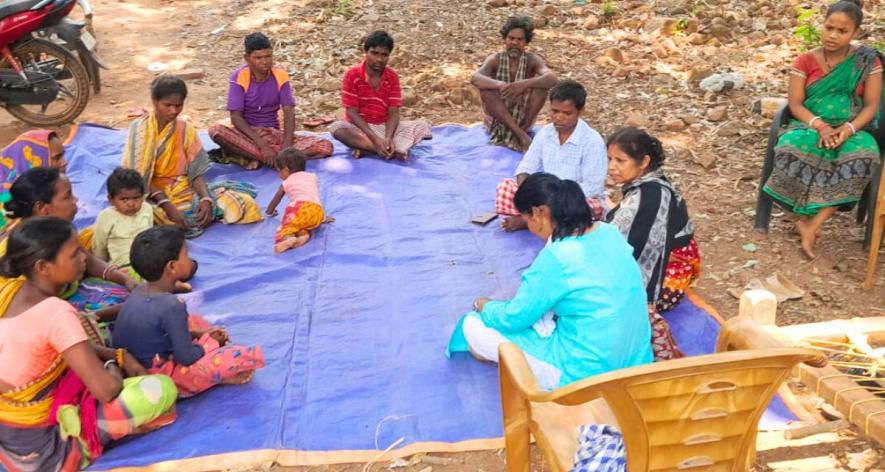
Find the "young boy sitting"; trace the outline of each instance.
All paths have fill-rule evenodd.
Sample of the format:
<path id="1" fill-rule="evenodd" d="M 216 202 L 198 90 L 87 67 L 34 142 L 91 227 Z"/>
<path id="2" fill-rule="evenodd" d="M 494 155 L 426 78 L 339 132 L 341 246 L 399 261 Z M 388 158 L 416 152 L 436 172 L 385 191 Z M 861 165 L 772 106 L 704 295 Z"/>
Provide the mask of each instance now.
<path id="1" fill-rule="evenodd" d="M 170 376 L 178 388 L 181 397 L 192 396 L 218 384 L 240 384 L 250 381 L 255 371 L 265 365 L 262 348 L 231 345 L 226 330 L 211 325 L 199 330 L 189 330 L 187 308 L 184 302 L 172 294 L 176 283 L 193 272 L 193 261 L 189 258 L 184 233 L 174 226 L 157 226 L 138 235 L 132 245 L 130 256 L 132 266 L 148 283 L 137 287 L 124 303 L 113 330 L 112 343 L 114 347 L 126 349 L 151 372 Z"/>
<path id="2" fill-rule="evenodd" d="M 120 268 L 130 268 L 130 248 L 136 236 L 154 225 L 153 208 L 149 205 L 144 204 L 145 188 L 143 177 L 136 170 L 117 167 L 108 178 L 106 184 L 110 206 L 101 211 L 96 220 L 92 254 Z"/>

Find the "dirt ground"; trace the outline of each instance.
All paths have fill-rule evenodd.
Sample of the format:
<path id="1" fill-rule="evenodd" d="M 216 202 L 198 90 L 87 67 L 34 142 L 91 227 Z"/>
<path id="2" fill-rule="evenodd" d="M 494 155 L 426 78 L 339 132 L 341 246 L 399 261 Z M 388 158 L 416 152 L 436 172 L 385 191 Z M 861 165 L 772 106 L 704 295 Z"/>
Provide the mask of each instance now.
<path id="1" fill-rule="evenodd" d="M 479 97 L 466 81 L 486 55 L 500 48 L 497 32 L 507 15 L 533 15 L 538 25 L 531 49 L 542 54 L 561 78 L 574 78 L 587 86 L 589 95 L 584 118 L 604 135 L 627 123 L 648 127 L 665 142 L 668 154 L 666 168 L 688 201 L 702 253 L 704 273 L 696 288 L 726 319 L 737 312 L 737 300 L 726 292 L 777 272 L 808 291 L 801 300 L 784 303 L 778 312 L 778 325 L 885 314 L 885 263 L 880 264 L 873 291 L 862 290 L 867 253 L 862 249 L 863 227 L 855 224 L 853 213 L 841 213 L 826 226 L 816 261 L 801 256 L 790 216 L 775 208 L 769 235 L 759 234 L 752 229 L 760 169 L 770 123 L 768 97 L 786 97 L 786 74 L 802 43 L 791 34 L 797 25 L 795 0 L 684 0 L 591 2 L 581 7 L 570 0 L 266 0 L 185 0 L 94 0 L 99 53 L 113 68 L 103 72 L 104 90 L 92 99 L 79 121 L 124 127 L 130 109 L 149 106 L 150 63 L 162 63 L 169 72 L 197 69 L 204 77 L 190 80 L 185 114 L 201 128 L 228 119 L 224 109 L 229 72 L 241 62 L 243 35 L 261 29 L 274 40 L 277 64 L 292 74 L 299 119 L 339 115 L 338 85 L 343 71 L 360 60 L 359 42 L 363 34 L 380 27 L 391 32 L 397 41 L 391 65 L 398 70 L 404 87 L 405 117 L 424 116 L 435 123 L 480 121 Z M 453 464 L 432 465 L 433 470 L 504 470 L 499 452 L 452 454 Z M 864 43 L 882 45 L 885 40 L 885 11 L 881 0 L 867 0 Z M 743 78 L 744 87 L 724 93 L 703 92 L 697 84 L 701 77 L 718 72 L 735 72 Z M 28 128 L 0 109 L 0 146 Z M 759 454 L 761 465 L 795 455 L 788 449 L 776 448 Z M 825 446 L 802 449 L 809 455 L 829 454 Z M 317 468 L 316 470 L 363 470 L 361 466 Z M 874 446 L 858 438 L 853 447 L 863 449 Z M 421 463 L 402 470 L 422 470 L 428 465 Z M 753 106 L 764 100 L 761 115 Z"/>

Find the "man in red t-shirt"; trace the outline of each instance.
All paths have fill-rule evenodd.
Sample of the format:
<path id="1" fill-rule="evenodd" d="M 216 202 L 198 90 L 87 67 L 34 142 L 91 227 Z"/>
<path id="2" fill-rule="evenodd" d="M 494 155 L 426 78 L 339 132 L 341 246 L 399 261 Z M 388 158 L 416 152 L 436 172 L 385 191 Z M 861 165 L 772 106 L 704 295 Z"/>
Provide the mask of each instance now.
<path id="1" fill-rule="evenodd" d="M 397 158 L 407 162 L 409 155 L 409 150 L 421 140 L 431 138 L 431 126 L 428 120 L 400 121 L 400 110 L 402 103 L 401 90 L 397 73 L 386 65 L 395 43 L 386 31 L 375 31 L 366 38 L 363 45 L 365 54 L 364 62 L 351 68 L 345 73 L 341 87 L 341 97 L 345 121 L 334 122 L 330 127 L 333 136 L 353 150 L 353 155 L 358 158 L 365 154 L 375 154 L 385 159 Z"/>

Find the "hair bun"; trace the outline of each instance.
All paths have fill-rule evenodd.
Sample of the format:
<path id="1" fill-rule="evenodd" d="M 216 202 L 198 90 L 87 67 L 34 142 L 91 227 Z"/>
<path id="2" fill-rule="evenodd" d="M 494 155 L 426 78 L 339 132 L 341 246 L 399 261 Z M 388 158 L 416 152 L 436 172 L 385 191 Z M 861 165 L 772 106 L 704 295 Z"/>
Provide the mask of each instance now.
<path id="1" fill-rule="evenodd" d="M 0 275 L 7 278 L 16 278 L 22 275 L 14 268 L 12 263 L 9 257 L 5 256 L 0 259 Z"/>
<path id="2" fill-rule="evenodd" d="M 13 199 L 4 204 L 4 208 L 8 216 L 12 218 L 18 218 L 22 217 L 22 210 L 29 206 L 27 202 L 23 202 L 19 200 Z M 30 205 L 31 207 L 34 205 Z"/>

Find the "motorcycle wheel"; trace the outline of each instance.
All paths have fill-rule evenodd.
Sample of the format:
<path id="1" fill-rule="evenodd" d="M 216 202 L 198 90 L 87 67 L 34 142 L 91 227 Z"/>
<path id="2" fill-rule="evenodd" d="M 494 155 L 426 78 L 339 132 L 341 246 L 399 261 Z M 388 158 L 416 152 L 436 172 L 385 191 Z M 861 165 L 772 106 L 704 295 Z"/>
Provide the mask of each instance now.
<path id="1" fill-rule="evenodd" d="M 86 69 L 76 56 L 66 49 L 49 41 L 35 38 L 14 48 L 12 54 L 24 69 L 39 70 L 54 76 L 59 85 L 59 93 L 54 101 L 46 105 L 10 105 L 6 107 L 10 114 L 22 121 L 35 126 L 55 126 L 70 123 L 80 115 L 88 103 L 90 92 L 90 82 Z M 0 58 L 0 68 L 10 67 L 4 58 Z"/>

